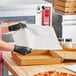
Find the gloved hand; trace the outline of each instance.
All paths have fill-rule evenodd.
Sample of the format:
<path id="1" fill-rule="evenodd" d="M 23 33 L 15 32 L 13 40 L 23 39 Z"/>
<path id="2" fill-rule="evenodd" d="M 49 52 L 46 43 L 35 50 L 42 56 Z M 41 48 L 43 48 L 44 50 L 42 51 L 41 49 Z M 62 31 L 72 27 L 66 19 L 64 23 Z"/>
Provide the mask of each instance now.
<path id="1" fill-rule="evenodd" d="M 26 26 L 27 25 L 23 23 L 19 23 L 14 25 L 8 26 L 9 31 L 14 31 L 18 30 L 22 28 L 25 28 Z"/>
<path id="2" fill-rule="evenodd" d="M 19 53 L 23 55 L 30 53 L 31 53 L 32 49 L 33 48 L 30 48 L 22 46 L 15 45 L 14 47 L 14 51 Z"/>

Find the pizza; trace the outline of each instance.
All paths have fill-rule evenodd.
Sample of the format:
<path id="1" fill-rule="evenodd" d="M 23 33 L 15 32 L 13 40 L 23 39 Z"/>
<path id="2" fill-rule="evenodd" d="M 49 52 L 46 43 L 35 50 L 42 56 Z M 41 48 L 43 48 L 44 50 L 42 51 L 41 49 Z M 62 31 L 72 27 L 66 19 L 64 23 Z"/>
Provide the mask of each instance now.
<path id="1" fill-rule="evenodd" d="M 76 76 L 76 75 L 66 73 L 62 72 L 50 71 L 46 72 L 39 73 L 33 76 Z"/>

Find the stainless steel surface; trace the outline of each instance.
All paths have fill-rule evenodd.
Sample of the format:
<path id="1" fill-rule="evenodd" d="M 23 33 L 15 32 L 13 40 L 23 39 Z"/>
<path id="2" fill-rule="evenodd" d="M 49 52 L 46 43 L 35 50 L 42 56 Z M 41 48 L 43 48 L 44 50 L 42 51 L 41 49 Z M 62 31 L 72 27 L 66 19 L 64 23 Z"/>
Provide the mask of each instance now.
<path id="1" fill-rule="evenodd" d="M 12 35 L 13 34 L 4 34 L 6 35 L 2 35 L 2 40 L 6 42 L 14 42 Z"/>
<path id="2" fill-rule="evenodd" d="M 55 30 L 57 37 L 60 38 L 62 37 L 62 16 L 58 14 L 54 11 L 54 7 L 53 9 L 53 13 L 52 20 L 52 24 Z"/>

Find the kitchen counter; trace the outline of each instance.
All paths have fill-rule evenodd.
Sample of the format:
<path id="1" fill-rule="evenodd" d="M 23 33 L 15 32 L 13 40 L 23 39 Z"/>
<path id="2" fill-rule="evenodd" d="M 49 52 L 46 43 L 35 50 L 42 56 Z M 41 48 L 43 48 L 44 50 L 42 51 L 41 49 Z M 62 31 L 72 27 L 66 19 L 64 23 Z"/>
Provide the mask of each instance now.
<path id="1" fill-rule="evenodd" d="M 76 73 L 73 72 L 63 68 L 64 65 L 75 64 L 76 64 L 76 61 L 65 61 L 65 62 L 61 64 L 47 65 L 40 65 L 26 66 L 21 66 L 17 65 L 15 61 L 13 60 L 10 52 L 8 52 L 4 51 L 3 54 L 3 63 L 6 67 L 13 75 L 14 76 L 32 76 L 38 73 L 48 71 L 52 71 L 65 72 L 72 74 L 76 74 Z"/>

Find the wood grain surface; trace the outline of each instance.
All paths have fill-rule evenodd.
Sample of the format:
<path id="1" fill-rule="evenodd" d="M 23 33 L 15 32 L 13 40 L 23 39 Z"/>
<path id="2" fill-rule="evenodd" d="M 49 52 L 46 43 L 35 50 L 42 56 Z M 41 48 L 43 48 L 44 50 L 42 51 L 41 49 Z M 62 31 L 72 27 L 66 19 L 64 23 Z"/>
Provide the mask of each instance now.
<path id="1" fill-rule="evenodd" d="M 60 12 L 71 14 L 75 14 L 76 12 L 76 0 L 54 0 L 54 6 L 55 10 L 62 11 Z"/>
<path id="2" fill-rule="evenodd" d="M 60 64 L 46 65 L 40 65 L 26 66 L 20 66 L 16 64 L 12 58 L 11 53 L 9 52 L 3 52 L 3 62 L 4 64 L 7 68 L 8 69 L 12 72 L 13 76 L 32 76 L 38 73 L 44 72 L 47 71 L 53 71 L 64 72 L 72 74 L 76 74 L 76 73 L 73 72 L 63 68 L 63 66 L 67 65 L 76 64 L 76 61 L 64 61 L 64 63 Z"/>
<path id="3" fill-rule="evenodd" d="M 13 52 L 12 56 L 16 63 L 19 65 L 59 64 L 60 63 L 63 62 L 63 59 L 60 57 L 59 56 L 56 56 L 56 57 L 51 55 L 53 55 L 53 53 L 51 53 L 52 51 L 49 50 L 32 50 L 32 52 L 29 54 L 23 56 L 23 55 L 18 54 L 19 53 Z M 49 53 L 50 52 L 50 53 Z"/>

